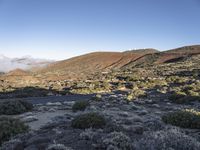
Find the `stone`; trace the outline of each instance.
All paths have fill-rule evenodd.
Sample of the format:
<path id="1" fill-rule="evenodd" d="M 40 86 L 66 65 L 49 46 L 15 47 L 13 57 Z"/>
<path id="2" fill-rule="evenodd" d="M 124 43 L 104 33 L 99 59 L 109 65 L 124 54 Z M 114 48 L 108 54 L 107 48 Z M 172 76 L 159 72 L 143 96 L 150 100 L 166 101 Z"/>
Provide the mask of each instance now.
<path id="1" fill-rule="evenodd" d="M 76 101 L 64 101 L 63 104 L 66 105 L 73 106 L 75 102 Z"/>
<path id="2" fill-rule="evenodd" d="M 44 106 L 40 106 L 42 107 L 38 107 L 37 111 L 44 112 L 44 111 L 48 111 L 48 107 Z"/>
<path id="3" fill-rule="evenodd" d="M 139 134 L 143 134 L 144 129 L 143 126 L 139 125 L 122 125 L 122 128 L 126 131 L 132 133 Z"/>
<path id="4" fill-rule="evenodd" d="M 123 117 L 128 117 L 129 115 L 129 113 L 127 112 L 124 111 L 120 112 L 117 114 Z"/>
<path id="5" fill-rule="evenodd" d="M 161 107 L 157 104 L 153 104 L 152 106 L 158 108 L 159 108 Z"/>
<path id="6" fill-rule="evenodd" d="M 56 109 L 55 108 L 51 108 L 47 111 L 52 112 L 56 112 Z"/>
<path id="7" fill-rule="evenodd" d="M 1 148 L 3 150 L 23 150 L 24 148 L 23 142 L 22 141 L 18 139 L 13 139 L 15 140 L 11 140 L 8 142 L 3 144 Z"/>
<path id="8" fill-rule="evenodd" d="M 97 108 L 96 107 L 92 105 L 92 107 L 91 105 L 89 109 L 92 111 L 97 111 Z"/>
<path id="9" fill-rule="evenodd" d="M 32 116 L 34 114 L 31 112 L 26 112 L 28 113 L 24 113 L 20 115 L 19 114 L 19 118 L 23 118 L 28 116 Z"/>
<path id="10" fill-rule="evenodd" d="M 46 95 L 48 96 L 52 96 L 55 95 L 51 92 L 50 92 Z"/>
<path id="11" fill-rule="evenodd" d="M 39 119 L 35 116 L 29 116 L 22 118 L 22 121 L 25 122 L 33 122 L 38 120 Z"/>
<path id="12" fill-rule="evenodd" d="M 145 110 L 139 110 L 141 111 L 137 111 L 138 115 L 146 115 L 148 112 Z"/>
<path id="13" fill-rule="evenodd" d="M 60 102 L 55 102 L 51 103 L 53 102 L 49 102 L 45 105 L 50 106 L 61 106 L 63 104 Z"/>

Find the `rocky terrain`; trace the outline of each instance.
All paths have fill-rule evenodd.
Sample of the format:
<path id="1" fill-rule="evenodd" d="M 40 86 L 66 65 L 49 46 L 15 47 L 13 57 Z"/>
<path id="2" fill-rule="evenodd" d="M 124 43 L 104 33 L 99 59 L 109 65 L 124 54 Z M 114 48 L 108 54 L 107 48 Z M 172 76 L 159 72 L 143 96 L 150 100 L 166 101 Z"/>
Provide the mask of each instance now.
<path id="1" fill-rule="evenodd" d="M 17 70 L 1 76 L 0 111 L 0 142 L 2 150 L 109 150 L 200 150 L 200 50 L 199 46 L 189 46 L 164 52 L 150 51 L 143 50 L 138 52 L 110 53 L 93 53 L 53 64 L 44 69 L 39 72 L 25 72 L 22 70 Z M 80 78 L 76 80 L 66 80 L 60 73 L 66 77 L 69 70 L 74 73 L 84 73 L 84 80 Z M 50 77 L 56 73 L 59 75 L 50 81 Z M 24 80 L 25 76 L 27 81 L 25 87 Z M 100 57 L 104 57 L 101 64 Z M 60 76 L 59 80 L 53 80 Z M 75 68 L 71 69 L 73 63 Z M 86 73 L 81 71 L 86 69 Z M 94 71 L 90 72 L 93 67 Z M 49 78 L 43 79 L 48 76 Z"/>

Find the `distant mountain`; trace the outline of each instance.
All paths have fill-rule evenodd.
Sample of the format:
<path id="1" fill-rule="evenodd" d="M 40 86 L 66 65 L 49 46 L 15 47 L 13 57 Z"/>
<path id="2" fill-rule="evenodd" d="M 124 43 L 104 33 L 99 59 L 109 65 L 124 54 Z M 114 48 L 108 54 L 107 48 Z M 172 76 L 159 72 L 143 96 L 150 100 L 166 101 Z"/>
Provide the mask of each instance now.
<path id="1" fill-rule="evenodd" d="M 35 67 L 39 68 L 37 67 L 43 67 L 49 64 L 50 63 L 54 62 L 53 61 L 42 59 L 36 59 L 29 56 L 27 56 L 20 58 L 10 58 L 3 55 L 0 55 L 0 72 L 8 72 L 12 70 L 18 69 L 22 69 L 25 70 L 30 69 Z"/>

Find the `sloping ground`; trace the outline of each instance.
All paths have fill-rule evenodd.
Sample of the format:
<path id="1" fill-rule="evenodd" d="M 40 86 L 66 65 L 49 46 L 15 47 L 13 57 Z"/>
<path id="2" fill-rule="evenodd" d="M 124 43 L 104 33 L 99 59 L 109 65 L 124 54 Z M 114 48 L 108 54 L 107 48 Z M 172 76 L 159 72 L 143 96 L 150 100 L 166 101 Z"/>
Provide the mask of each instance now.
<path id="1" fill-rule="evenodd" d="M 7 73 L 7 76 L 26 76 L 30 75 L 29 72 L 21 69 L 16 69 Z"/>
<path id="2" fill-rule="evenodd" d="M 66 60 L 58 62 L 51 64 L 47 67 L 39 71 L 38 73 L 41 74 L 45 75 L 46 80 L 47 78 L 52 80 L 63 79 L 76 79 L 81 78 L 94 73 L 97 72 L 105 70 L 120 68 L 130 62 L 135 60 L 148 53 L 153 53 L 158 51 L 154 51 L 150 50 L 149 52 L 146 48 L 146 50 L 136 51 L 137 52 L 131 51 L 122 53 L 118 52 L 97 52 L 84 55 L 76 57 Z"/>
<path id="3" fill-rule="evenodd" d="M 200 45 L 194 45 L 190 46 L 186 46 L 174 49 L 163 52 L 166 53 L 181 53 L 184 54 L 182 53 L 189 54 L 193 54 L 200 53 Z"/>
<path id="4" fill-rule="evenodd" d="M 122 52 L 97 52 L 91 53 L 65 60 L 53 63 L 44 68 L 40 69 L 33 69 L 31 73 L 25 72 L 22 70 L 15 70 L 3 76 L 7 79 L 15 81 L 20 80 L 18 79 L 28 82 L 34 81 L 34 83 L 39 82 L 38 79 L 48 81 L 53 80 L 51 81 L 64 80 L 80 80 L 84 79 L 88 77 L 92 78 L 95 73 L 100 72 L 108 71 L 112 69 L 118 69 L 122 68 L 123 69 L 146 66 L 165 63 L 178 62 L 185 60 L 200 53 L 200 45 L 193 46 L 187 46 L 183 47 L 162 52 L 158 52 L 157 50 L 153 49 L 146 49 L 134 50 Z"/>
<path id="5" fill-rule="evenodd" d="M 38 79 L 33 76 L 32 75 L 30 72 L 20 69 L 16 69 L 16 70 L 11 71 L 6 74 L 4 74 L 0 76 L 0 80 L 6 81 L 9 83 L 4 82 L 4 84 L 9 84 L 13 86 L 13 87 L 18 86 L 30 86 L 28 85 L 38 83 L 40 82 L 39 79 Z"/>
<path id="6" fill-rule="evenodd" d="M 187 46 L 179 48 L 166 51 L 157 53 L 147 54 L 137 59 L 132 61 L 124 66 L 122 67 L 125 68 L 133 68 L 137 66 L 144 66 L 158 64 L 174 62 L 177 62 L 188 59 L 189 58 L 192 56 L 199 54 L 200 54 L 200 45 L 195 45 L 197 46 Z"/>

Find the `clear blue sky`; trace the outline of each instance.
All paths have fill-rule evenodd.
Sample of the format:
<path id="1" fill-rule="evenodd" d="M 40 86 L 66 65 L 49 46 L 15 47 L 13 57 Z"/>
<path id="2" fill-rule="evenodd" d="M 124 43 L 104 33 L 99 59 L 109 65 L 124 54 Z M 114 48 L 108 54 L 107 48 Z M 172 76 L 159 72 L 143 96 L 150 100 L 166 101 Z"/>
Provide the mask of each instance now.
<path id="1" fill-rule="evenodd" d="M 57 59 L 63 59 L 93 51 L 119 51 L 136 48 L 145 48 L 150 47 L 162 50 L 173 48 L 186 45 L 200 44 L 200 0 L 0 0 L 0 54 L 16 57 L 26 55 L 31 55 L 35 57 Z"/>

